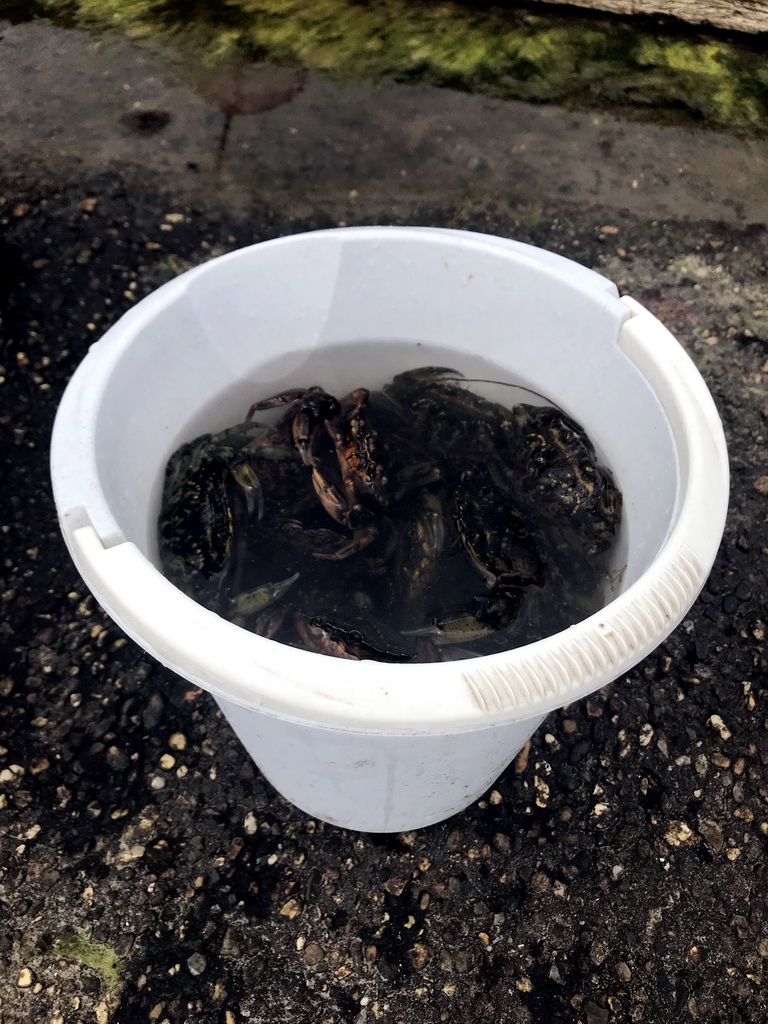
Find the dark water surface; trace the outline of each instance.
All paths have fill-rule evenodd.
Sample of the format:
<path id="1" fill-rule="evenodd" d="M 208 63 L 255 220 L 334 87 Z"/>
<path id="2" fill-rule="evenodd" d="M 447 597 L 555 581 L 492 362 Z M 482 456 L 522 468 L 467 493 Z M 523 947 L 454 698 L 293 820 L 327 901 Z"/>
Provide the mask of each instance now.
<path id="1" fill-rule="evenodd" d="M 243 424 L 185 445 L 170 458 L 159 524 L 162 569 L 177 586 L 215 612 L 252 631 L 289 644 L 336 656 L 399 662 L 455 660 L 511 650 L 566 628 L 603 607 L 621 501 L 584 431 L 576 425 L 572 441 L 564 441 L 570 423 L 552 409 L 554 427 L 529 405 L 513 405 L 523 388 L 506 389 L 510 399 L 498 405 L 449 380 L 436 383 L 426 367 L 427 377 L 369 393 L 357 390 L 338 405 L 325 391 L 316 396 L 291 387 L 292 402 L 275 427 Z M 592 477 L 600 498 L 593 515 L 579 480 Z M 312 421 L 319 402 L 336 406 L 327 423 Z M 343 486 L 347 472 L 356 483 L 352 494 Z M 305 465 L 290 436 L 306 448 Z M 516 419 L 534 416 L 532 432 Z"/>

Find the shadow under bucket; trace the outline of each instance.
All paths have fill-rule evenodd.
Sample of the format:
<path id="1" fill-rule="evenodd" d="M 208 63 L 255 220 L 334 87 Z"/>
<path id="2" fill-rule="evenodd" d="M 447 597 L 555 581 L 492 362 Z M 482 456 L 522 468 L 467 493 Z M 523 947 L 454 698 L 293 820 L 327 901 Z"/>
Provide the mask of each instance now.
<path id="1" fill-rule="evenodd" d="M 463 809 L 487 789 L 549 712 L 619 677 L 653 650 L 683 618 L 706 580 L 722 536 L 728 501 L 727 456 L 722 428 L 709 392 L 689 357 L 659 321 L 602 276 L 547 251 L 492 236 L 440 229 L 371 227 L 312 232 L 258 244 L 210 261 L 167 284 L 131 309 L 90 351 L 66 389 L 53 430 L 52 473 L 57 510 L 68 549 L 92 594 L 123 630 L 165 666 L 212 693 L 243 744 L 272 784 L 299 808 L 333 824 L 366 831 L 396 831 L 426 826 Z M 585 428 L 624 495 L 624 514 L 614 567 L 627 567 L 604 609 L 561 632 L 513 651 L 462 661 L 418 665 L 339 660 L 276 643 L 233 625 L 184 596 L 158 570 L 156 527 L 166 460 L 183 440 L 231 425 L 254 400 L 300 384 L 320 383 L 333 393 L 382 384 L 404 369 L 427 364 L 456 366 L 468 377 L 513 381 L 548 396 Z M 491 385 L 477 386 L 487 397 L 506 401 Z"/>

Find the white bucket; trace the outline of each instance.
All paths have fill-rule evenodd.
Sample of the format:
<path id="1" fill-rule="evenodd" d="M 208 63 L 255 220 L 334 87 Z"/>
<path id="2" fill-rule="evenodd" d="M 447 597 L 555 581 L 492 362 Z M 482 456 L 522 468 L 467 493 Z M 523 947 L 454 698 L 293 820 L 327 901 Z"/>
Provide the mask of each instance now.
<path id="1" fill-rule="evenodd" d="M 655 648 L 679 624 L 703 585 L 722 537 L 728 498 L 727 456 L 721 424 L 704 382 L 678 343 L 656 319 L 602 276 L 543 250 L 491 236 L 438 229 L 370 227 L 316 232 L 269 241 L 217 258 L 173 280 L 131 309 L 91 350 L 66 389 L 51 442 L 53 485 L 62 531 L 80 573 L 104 609 L 142 647 L 183 678 L 210 691 L 263 773 L 283 795 L 314 817 L 357 830 L 394 831 L 423 827 L 461 810 L 485 791 L 549 712 L 618 678 Z M 360 384 L 379 386 L 401 370 L 427 364 L 455 366 L 468 377 L 513 380 L 545 394 L 585 426 L 624 494 L 624 520 L 614 566 L 627 568 L 604 609 L 566 630 L 518 650 L 470 660 L 412 666 L 341 660 L 289 647 L 247 632 L 198 605 L 168 582 L 158 570 L 156 527 L 165 462 L 180 442 L 238 421 L 252 402 L 286 388 L 317 383 L 338 395 Z"/>

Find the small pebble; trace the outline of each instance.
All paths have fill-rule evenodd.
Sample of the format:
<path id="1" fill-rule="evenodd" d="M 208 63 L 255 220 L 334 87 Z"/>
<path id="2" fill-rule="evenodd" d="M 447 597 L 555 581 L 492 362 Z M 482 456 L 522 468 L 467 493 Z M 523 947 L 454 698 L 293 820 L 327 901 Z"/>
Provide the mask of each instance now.
<path id="1" fill-rule="evenodd" d="M 537 774 L 534 778 L 534 786 L 536 793 L 536 797 L 535 799 L 536 805 L 543 808 L 547 806 L 550 794 L 549 785 L 542 779 Z"/>
<path id="2" fill-rule="evenodd" d="M 33 974 L 29 968 L 23 968 L 19 973 L 17 981 L 18 988 L 27 988 L 32 985 L 34 978 Z"/>
<path id="3" fill-rule="evenodd" d="M 631 980 L 632 974 L 631 970 L 625 962 L 622 961 L 617 964 L 615 970 L 619 979 L 624 982 Z"/>
<path id="4" fill-rule="evenodd" d="M 670 822 L 664 837 L 667 842 L 672 846 L 677 847 L 683 847 L 693 845 L 698 842 L 698 838 L 686 823 L 682 821 L 675 820 Z"/>
<path id="5" fill-rule="evenodd" d="M 149 696 L 148 700 L 142 711 L 141 716 L 144 727 L 149 730 L 156 728 L 159 724 L 164 714 L 165 703 L 162 697 L 158 693 L 154 693 Z"/>
<path id="6" fill-rule="evenodd" d="M 531 742 L 529 739 L 523 746 L 517 755 L 514 762 L 514 770 L 516 774 L 522 774 L 527 769 L 531 747 Z"/>
<path id="7" fill-rule="evenodd" d="M 428 946 L 422 943 L 417 943 L 407 951 L 407 956 L 411 967 L 415 970 L 421 970 L 426 964 L 429 958 L 429 950 Z"/>
<path id="8" fill-rule="evenodd" d="M 532 875 L 530 883 L 531 889 L 535 892 L 543 893 L 549 888 L 550 880 L 548 875 L 543 871 L 537 871 Z"/>
<path id="9" fill-rule="evenodd" d="M 109 766 L 116 771 L 123 771 L 128 768 L 130 762 L 127 754 L 116 746 L 112 746 L 107 749 L 106 759 Z"/>
<path id="10" fill-rule="evenodd" d="M 610 1016 L 610 1011 L 606 1008 L 602 1008 L 593 1003 L 589 1002 L 584 1005 L 584 1009 L 586 1013 L 587 1024 L 608 1024 Z"/>
<path id="11" fill-rule="evenodd" d="M 280 909 L 279 913 L 281 916 L 285 916 L 292 920 L 301 913 L 301 904 L 295 899 L 290 899 L 284 903 Z"/>
<path id="12" fill-rule="evenodd" d="M 118 863 L 130 863 L 131 861 L 139 859 L 144 856 L 146 849 L 145 845 L 141 844 L 134 844 L 127 848 L 121 849 L 116 858 Z"/>
<path id="13" fill-rule="evenodd" d="M 715 714 L 708 719 L 707 723 L 711 728 L 719 733 L 721 739 L 726 740 L 730 738 L 732 734 L 720 716 Z"/>
<path id="14" fill-rule="evenodd" d="M 700 819 L 698 827 L 698 831 L 703 838 L 707 845 L 714 854 L 718 854 L 722 851 L 724 844 L 724 838 L 722 830 L 719 824 L 715 821 L 711 819 Z"/>
<path id="15" fill-rule="evenodd" d="M 170 736 L 168 743 L 171 748 L 178 751 L 186 750 L 187 742 L 186 736 L 182 733 L 175 733 Z"/>
<path id="16" fill-rule="evenodd" d="M 646 723 L 641 726 L 639 737 L 639 744 L 641 747 L 645 747 L 649 745 L 654 734 L 654 730 L 650 723 Z"/>
<path id="17" fill-rule="evenodd" d="M 201 975 L 205 971 L 207 964 L 207 960 L 201 953 L 197 952 L 189 957 L 186 962 L 188 970 L 192 975 L 197 976 Z"/>
<path id="18" fill-rule="evenodd" d="M 303 950 L 305 963 L 310 966 L 315 966 L 321 962 L 325 957 L 325 953 L 323 949 L 319 944 L 310 941 Z"/>
<path id="19" fill-rule="evenodd" d="M 599 966 L 603 964 L 607 958 L 609 953 L 609 947 L 604 941 L 595 941 L 590 948 L 590 959 L 595 966 Z"/>

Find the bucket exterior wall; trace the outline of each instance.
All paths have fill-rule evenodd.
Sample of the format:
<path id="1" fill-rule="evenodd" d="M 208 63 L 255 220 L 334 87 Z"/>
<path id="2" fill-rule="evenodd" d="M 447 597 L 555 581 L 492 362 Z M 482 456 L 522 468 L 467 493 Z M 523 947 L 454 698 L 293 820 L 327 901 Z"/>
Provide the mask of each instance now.
<path id="1" fill-rule="evenodd" d="M 728 499 L 727 453 L 717 410 L 694 364 L 661 323 L 604 277 L 557 255 L 504 239 L 449 230 L 375 227 L 339 229 L 271 240 L 210 261 L 168 283 L 125 314 L 91 350 L 70 382 L 59 408 L 52 441 L 52 480 L 61 529 L 78 570 L 98 601 L 124 631 L 161 663 L 213 696 L 263 773 L 289 800 L 320 819 L 360 830 L 395 831 L 428 825 L 461 810 L 488 788 L 547 714 L 619 678 L 657 646 L 681 621 L 707 578 L 722 535 Z M 166 459 L 181 441 L 230 425 L 254 400 L 301 383 L 330 380 L 334 389 L 381 383 L 406 368 L 426 364 L 457 366 L 466 376 L 523 382 L 583 423 L 624 492 L 624 515 L 610 602 L 596 614 L 526 647 L 481 658 L 443 663 L 398 666 L 334 659 L 263 639 L 226 621 L 182 594 L 158 570 L 156 525 Z"/>
<path id="2" fill-rule="evenodd" d="M 242 743 L 268 781 L 285 797 L 312 817 L 359 831 L 400 832 L 427 826 L 461 811 L 486 792 L 541 723 L 543 716 L 489 728 L 443 735 L 380 735 L 319 728 L 312 724 L 279 719 L 217 698 L 217 703 Z"/>

